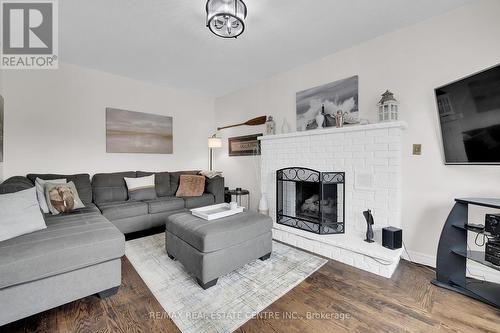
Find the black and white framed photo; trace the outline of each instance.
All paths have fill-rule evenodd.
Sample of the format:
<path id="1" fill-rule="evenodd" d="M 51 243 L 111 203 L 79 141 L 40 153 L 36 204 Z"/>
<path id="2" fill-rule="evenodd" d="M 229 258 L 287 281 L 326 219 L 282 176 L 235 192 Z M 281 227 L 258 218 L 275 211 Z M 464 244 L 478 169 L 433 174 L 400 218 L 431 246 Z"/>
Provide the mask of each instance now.
<path id="1" fill-rule="evenodd" d="M 324 105 L 324 108 L 323 120 L 324 118 L 323 127 L 331 127 L 335 126 L 335 116 L 339 110 L 344 114 L 345 123 L 355 123 L 359 122 L 358 94 L 358 76 L 355 76 L 316 87 L 296 93 L 296 104 L 297 130 L 302 131 L 314 129 L 318 128 L 316 117 L 322 113 Z"/>

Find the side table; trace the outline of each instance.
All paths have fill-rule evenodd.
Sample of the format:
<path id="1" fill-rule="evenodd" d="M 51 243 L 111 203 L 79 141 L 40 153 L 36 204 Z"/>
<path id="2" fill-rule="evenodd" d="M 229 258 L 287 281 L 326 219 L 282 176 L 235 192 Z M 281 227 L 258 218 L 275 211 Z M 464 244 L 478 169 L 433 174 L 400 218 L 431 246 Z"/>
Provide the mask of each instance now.
<path id="1" fill-rule="evenodd" d="M 231 189 L 226 189 L 224 193 L 229 199 L 230 197 L 232 201 L 232 197 L 235 196 L 236 197 L 236 201 L 240 207 L 242 204 L 242 196 L 247 196 L 247 201 L 246 199 L 247 206 L 247 210 L 250 210 L 250 194 L 249 190 L 244 189 L 240 188 L 235 188 L 237 189 L 229 190 Z"/>

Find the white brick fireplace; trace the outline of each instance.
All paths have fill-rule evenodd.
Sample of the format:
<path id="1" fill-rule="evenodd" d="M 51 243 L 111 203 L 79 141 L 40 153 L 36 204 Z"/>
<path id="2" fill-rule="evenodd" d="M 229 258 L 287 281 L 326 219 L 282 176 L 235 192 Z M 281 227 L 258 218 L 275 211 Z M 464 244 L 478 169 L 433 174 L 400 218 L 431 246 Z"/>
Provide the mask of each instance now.
<path id="1" fill-rule="evenodd" d="M 398 264 L 402 250 L 389 250 L 381 246 L 381 228 L 387 226 L 401 227 L 401 135 L 407 124 L 401 122 L 392 122 L 299 132 L 261 137 L 262 149 L 262 192 L 267 194 L 270 207 L 270 214 L 274 221 L 273 237 L 277 240 L 386 277 L 391 277 Z M 345 172 L 345 234 L 331 235 L 320 235 L 282 225 L 276 223 L 276 171 L 288 167 L 303 167 L 325 172 Z M 363 241 L 367 223 L 361 213 L 370 208 L 374 217 L 375 243 L 370 244 Z"/>

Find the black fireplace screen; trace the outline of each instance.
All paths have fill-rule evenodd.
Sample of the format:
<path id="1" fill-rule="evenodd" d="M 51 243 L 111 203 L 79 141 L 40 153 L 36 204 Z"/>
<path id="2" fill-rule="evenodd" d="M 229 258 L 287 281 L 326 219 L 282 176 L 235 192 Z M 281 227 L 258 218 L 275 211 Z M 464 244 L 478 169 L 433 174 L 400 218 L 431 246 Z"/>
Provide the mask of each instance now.
<path id="1" fill-rule="evenodd" d="M 345 172 L 321 172 L 306 168 L 293 167 L 279 170 L 276 172 L 277 178 L 277 223 L 320 234 L 337 234 L 345 232 L 344 224 L 345 210 Z"/>

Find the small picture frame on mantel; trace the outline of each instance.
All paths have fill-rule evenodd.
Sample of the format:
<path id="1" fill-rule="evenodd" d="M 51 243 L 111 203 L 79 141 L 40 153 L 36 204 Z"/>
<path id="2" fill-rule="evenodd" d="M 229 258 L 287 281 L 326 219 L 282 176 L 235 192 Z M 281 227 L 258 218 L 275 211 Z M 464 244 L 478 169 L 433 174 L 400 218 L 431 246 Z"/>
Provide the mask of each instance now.
<path id="1" fill-rule="evenodd" d="M 250 156 L 261 155 L 261 142 L 257 138 L 263 135 L 261 132 L 260 134 L 248 135 L 246 136 L 232 137 L 228 139 L 229 156 Z"/>

